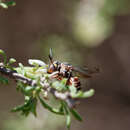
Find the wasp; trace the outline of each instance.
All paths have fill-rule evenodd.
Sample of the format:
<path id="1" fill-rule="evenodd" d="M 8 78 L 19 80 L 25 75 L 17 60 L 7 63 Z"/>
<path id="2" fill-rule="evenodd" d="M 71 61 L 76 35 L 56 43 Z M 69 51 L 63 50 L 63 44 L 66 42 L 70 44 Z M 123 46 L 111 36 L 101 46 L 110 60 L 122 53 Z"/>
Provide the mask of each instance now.
<path id="1" fill-rule="evenodd" d="M 49 57 L 50 63 L 49 67 L 48 68 L 48 73 L 50 74 L 54 73 L 56 74 L 54 74 L 52 78 L 57 78 L 55 79 L 62 80 L 63 78 L 67 78 L 67 85 L 71 85 L 74 84 L 74 86 L 78 89 L 76 90 L 80 90 L 81 88 L 81 83 L 78 77 L 73 74 L 74 72 L 78 72 L 81 76 L 88 78 L 90 78 L 92 73 L 97 73 L 99 71 L 97 67 L 95 70 L 89 70 L 88 68 L 82 69 L 78 67 L 75 67 L 68 63 L 67 62 L 53 61 L 52 49 L 50 49 Z M 54 72 L 58 72 L 56 73 Z"/>

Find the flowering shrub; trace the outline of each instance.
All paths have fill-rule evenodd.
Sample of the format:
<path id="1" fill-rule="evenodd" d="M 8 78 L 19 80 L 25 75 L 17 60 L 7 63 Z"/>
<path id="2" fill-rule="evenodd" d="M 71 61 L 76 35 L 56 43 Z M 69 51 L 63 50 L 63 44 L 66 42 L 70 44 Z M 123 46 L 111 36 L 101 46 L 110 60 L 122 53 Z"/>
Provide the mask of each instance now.
<path id="1" fill-rule="evenodd" d="M 75 117 L 78 121 L 82 121 L 82 119 L 80 115 L 76 112 L 75 108 L 77 105 L 76 100 L 82 98 L 87 98 L 93 96 L 95 90 L 91 89 L 89 91 L 83 92 L 82 90 L 78 90 L 75 86 L 74 84 L 68 85 L 67 82 L 67 78 L 63 77 L 62 80 L 58 80 L 57 78 L 53 78 L 56 72 L 50 73 L 48 73 L 49 65 L 40 60 L 34 59 L 29 59 L 28 62 L 30 66 L 25 66 L 21 63 L 18 64 L 18 67 L 14 67 L 11 65 L 17 61 L 13 58 L 9 58 L 11 59 L 7 60 L 7 57 L 4 51 L 0 49 L 0 53 L 3 57 L 3 61 L 1 61 L 0 66 L 0 83 L 7 84 L 8 84 L 8 78 L 12 79 L 16 81 L 17 90 L 21 92 L 24 96 L 25 101 L 23 105 L 18 106 L 12 109 L 12 112 L 22 112 L 20 113 L 26 116 L 30 113 L 32 113 L 36 116 L 37 115 L 36 110 L 38 100 L 39 100 L 43 107 L 51 112 L 59 115 L 66 116 L 66 124 L 69 130 L 71 123 L 71 115 Z M 46 102 L 47 98 L 48 100 L 51 93 L 55 99 L 59 102 L 59 108 L 55 108 L 47 103 Z"/>

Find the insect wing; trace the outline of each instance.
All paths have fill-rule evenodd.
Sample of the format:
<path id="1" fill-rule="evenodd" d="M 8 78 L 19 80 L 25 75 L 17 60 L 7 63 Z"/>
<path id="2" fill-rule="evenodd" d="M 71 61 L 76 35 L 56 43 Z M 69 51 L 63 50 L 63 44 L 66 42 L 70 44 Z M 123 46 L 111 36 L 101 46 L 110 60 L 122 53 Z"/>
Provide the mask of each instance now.
<path id="1" fill-rule="evenodd" d="M 73 70 L 78 73 L 79 73 L 80 76 L 88 78 L 91 78 L 91 76 L 87 70 L 84 70 L 79 67 L 73 67 Z"/>
<path id="2" fill-rule="evenodd" d="M 98 70 L 100 69 L 96 68 L 92 70 L 93 69 L 83 68 L 77 67 L 73 67 L 73 69 L 76 73 L 77 72 L 82 76 L 86 78 L 91 78 L 92 76 L 92 74 L 97 73 L 100 71 Z"/>

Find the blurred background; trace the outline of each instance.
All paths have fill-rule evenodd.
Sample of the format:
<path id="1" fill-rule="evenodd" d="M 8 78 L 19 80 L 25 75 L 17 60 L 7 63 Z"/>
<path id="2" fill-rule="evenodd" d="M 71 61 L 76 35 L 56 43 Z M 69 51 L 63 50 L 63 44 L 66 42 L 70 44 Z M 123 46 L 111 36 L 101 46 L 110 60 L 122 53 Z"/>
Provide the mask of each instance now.
<path id="1" fill-rule="evenodd" d="M 87 83 L 83 86 L 85 89 L 94 88 L 96 92 L 92 98 L 81 100 L 81 105 L 77 108 L 83 118 L 83 123 L 73 120 L 71 130 L 124 130 L 130 130 L 130 68 L 130 62 L 129 58 L 130 54 L 130 0 L 37 0 L 16 0 L 16 7 L 11 7 L 7 10 L 0 8 L 0 48 L 4 50 L 9 57 L 13 57 L 19 62 L 21 62 L 25 65 L 27 65 L 27 60 L 30 58 L 40 59 L 48 63 L 48 58 L 49 48 L 53 48 L 55 60 L 65 61 L 77 66 L 85 66 L 92 68 L 96 66 L 100 67 L 101 71 L 100 73 L 87 81 L 84 78 L 83 81 Z M 15 82 L 10 82 L 10 86 L 5 86 L 1 85 L 0 90 L 0 130 L 65 130 L 65 118 L 52 114 L 39 106 L 38 107 L 38 117 L 36 118 L 31 115 L 27 118 L 23 117 L 18 114 L 10 112 L 11 108 L 15 106 L 23 103 L 23 96 L 15 90 Z"/>

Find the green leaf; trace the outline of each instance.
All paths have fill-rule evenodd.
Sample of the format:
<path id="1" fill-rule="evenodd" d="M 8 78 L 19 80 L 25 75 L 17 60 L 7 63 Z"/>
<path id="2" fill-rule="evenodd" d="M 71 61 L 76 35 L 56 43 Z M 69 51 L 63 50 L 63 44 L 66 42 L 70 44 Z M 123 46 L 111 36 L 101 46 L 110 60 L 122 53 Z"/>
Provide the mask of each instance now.
<path id="1" fill-rule="evenodd" d="M 60 109 L 59 107 L 60 112 L 64 113 L 64 107 L 61 103 Z"/>
<path id="2" fill-rule="evenodd" d="M 7 9 L 9 7 L 4 3 L 0 3 L 0 6 L 3 8 Z"/>
<path id="3" fill-rule="evenodd" d="M 71 114 L 79 121 L 82 121 L 82 117 L 73 109 L 70 109 Z"/>
<path id="4" fill-rule="evenodd" d="M 16 2 L 12 1 L 8 1 L 10 2 L 6 2 L 4 3 L 8 6 L 15 6 L 16 4 Z"/>
<path id="5" fill-rule="evenodd" d="M 11 112 L 15 112 L 22 111 L 24 112 L 29 110 L 30 106 L 30 100 L 31 102 L 30 97 L 28 101 L 24 101 L 26 102 L 22 105 L 20 105 L 12 109 Z"/>
<path id="6" fill-rule="evenodd" d="M 9 64 L 12 64 L 16 62 L 16 59 L 12 58 L 9 59 Z"/>
<path id="7" fill-rule="evenodd" d="M 70 130 L 71 122 L 71 116 L 68 108 L 66 104 L 66 103 L 65 104 L 63 101 L 64 111 L 66 115 L 66 125 L 68 129 L 69 130 Z"/>
<path id="8" fill-rule="evenodd" d="M 94 95 L 95 91 L 94 89 L 90 89 L 90 90 L 82 93 L 84 94 L 80 97 L 84 98 L 88 98 Z"/>
<path id="9" fill-rule="evenodd" d="M 33 91 L 35 88 L 31 86 L 25 86 L 27 87 L 22 87 L 23 89 L 24 94 L 26 95 L 30 95 L 31 96 Z"/>
<path id="10" fill-rule="evenodd" d="M 16 107 L 11 110 L 13 112 L 24 111 L 28 110 L 30 106 L 30 100 L 31 102 L 30 98 L 31 99 L 30 97 L 29 100 L 25 101 L 26 102 L 22 105 Z"/>
<path id="11" fill-rule="evenodd" d="M 4 58 L 4 64 L 8 63 L 7 62 L 7 57 L 5 53 L 2 49 L 0 49 L 0 53 Z M 0 6 L 3 6 L 3 8 L 6 8 L 6 5 L 4 3 L 0 3 Z"/>
<path id="12" fill-rule="evenodd" d="M 76 92 L 78 93 L 71 93 L 72 98 L 81 98 L 83 94 L 83 92 L 81 91 Z"/>
<path id="13" fill-rule="evenodd" d="M 32 73 L 26 71 L 25 76 L 29 78 L 34 79 L 36 78 L 36 75 Z"/>
<path id="14" fill-rule="evenodd" d="M 37 116 L 36 112 L 37 100 L 38 99 L 34 98 L 32 103 L 31 106 L 31 112 L 35 115 L 33 116 Z"/>
<path id="15" fill-rule="evenodd" d="M 25 101 L 24 105 L 22 105 L 18 106 L 11 110 L 13 112 L 17 112 L 21 111 L 23 115 L 27 116 L 31 111 L 36 117 L 36 111 L 37 99 L 32 97 L 31 97 L 26 98 L 26 97 L 28 96 L 24 97 L 27 99 L 25 99 Z"/>
<path id="16" fill-rule="evenodd" d="M 67 78 L 63 78 L 65 79 L 62 79 L 61 83 L 65 85 L 66 85 L 68 79 Z"/>
<path id="17" fill-rule="evenodd" d="M 71 122 L 71 117 L 68 113 L 66 116 L 66 123 L 68 130 L 70 130 Z"/>
<path id="18" fill-rule="evenodd" d="M 45 103 L 43 99 L 40 98 L 42 97 L 38 96 L 39 99 L 43 107 L 47 109 L 51 112 L 56 113 L 54 114 L 64 115 L 63 111 L 62 113 L 61 110 L 62 109 L 56 109 L 52 107 L 46 103 Z"/>
<path id="19" fill-rule="evenodd" d="M 1 49 L 0 50 L 0 54 L 3 55 L 6 53 Z M 0 2 L 0 4 L 1 4 L 1 3 Z"/>
<path id="20" fill-rule="evenodd" d="M 17 72 L 23 75 L 25 75 L 26 72 L 22 63 L 19 63 L 19 70 L 18 68 L 19 72 L 16 70 Z"/>
<path id="21" fill-rule="evenodd" d="M 94 91 L 95 93 L 94 89 L 91 89 L 85 92 L 81 91 L 76 92 L 78 93 L 71 93 L 72 98 L 88 98 L 94 95 Z"/>
<path id="22" fill-rule="evenodd" d="M 56 90 L 61 91 L 62 91 L 65 86 L 58 81 L 56 81 L 52 83 L 52 88 L 53 86 Z"/>
<path id="23" fill-rule="evenodd" d="M 68 89 L 66 85 L 66 79 L 61 80 L 63 81 L 56 81 L 52 83 L 52 87 L 59 91 L 66 91 Z"/>
<path id="24" fill-rule="evenodd" d="M 70 85 L 72 86 L 69 86 L 69 89 L 72 94 L 76 94 L 77 93 L 77 89 L 74 85 Z"/>
<path id="25" fill-rule="evenodd" d="M 20 111 L 24 109 L 24 105 L 19 105 L 21 106 L 18 106 L 12 109 L 11 112 L 16 112 Z"/>
<path id="26" fill-rule="evenodd" d="M 36 87 L 32 86 L 28 86 L 25 84 L 19 81 L 18 83 L 17 81 L 17 90 L 20 90 L 24 95 L 25 96 L 31 96 L 29 97 L 33 96 L 33 93 L 36 89 Z M 38 90 L 37 91 L 38 93 Z"/>
<path id="27" fill-rule="evenodd" d="M 4 77 L 0 76 L 0 83 L 7 85 L 8 83 L 8 79 Z"/>

